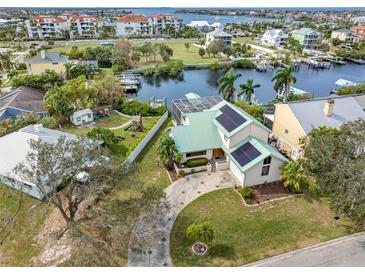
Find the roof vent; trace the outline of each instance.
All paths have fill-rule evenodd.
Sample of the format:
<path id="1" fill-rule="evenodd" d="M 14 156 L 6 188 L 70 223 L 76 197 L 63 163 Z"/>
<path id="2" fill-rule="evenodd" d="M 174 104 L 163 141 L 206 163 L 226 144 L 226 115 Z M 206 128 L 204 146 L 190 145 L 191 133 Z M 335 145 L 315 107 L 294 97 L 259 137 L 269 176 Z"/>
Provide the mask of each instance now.
<path id="1" fill-rule="evenodd" d="M 34 132 L 39 133 L 43 132 L 43 125 L 41 124 L 35 124 L 34 127 Z"/>
<path id="2" fill-rule="evenodd" d="M 326 116 L 330 116 L 332 115 L 335 102 L 335 100 L 333 99 L 327 99 L 324 104 L 324 106 L 323 110 Z"/>

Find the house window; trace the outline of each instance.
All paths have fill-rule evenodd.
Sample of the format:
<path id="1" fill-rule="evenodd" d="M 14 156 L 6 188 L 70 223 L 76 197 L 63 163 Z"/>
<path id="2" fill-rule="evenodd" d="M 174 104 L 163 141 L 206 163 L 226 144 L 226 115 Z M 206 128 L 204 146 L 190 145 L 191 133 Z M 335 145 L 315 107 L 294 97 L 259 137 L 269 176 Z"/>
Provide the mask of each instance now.
<path id="1" fill-rule="evenodd" d="M 198 151 L 196 152 L 186 153 L 186 157 L 192 157 L 197 156 L 206 155 L 206 151 Z"/>
<path id="2" fill-rule="evenodd" d="M 264 165 L 262 168 L 261 176 L 267 176 L 269 173 L 270 165 Z"/>
<path id="3" fill-rule="evenodd" d="M 271 164 L 271 159 L 272 159 L 270 155 L 269 157 L 265 158 L 263 163 L 264 165 L 268 165 Z"/>
<path id="4" fill-rule="evenodd" d="M 224 140 L 227 141 L 228 141 L 228 137 L 224 135 Z"/>
<path id="5" fill-rule="evenodd" d="M 268 157 L 264 159 L 261 173 L 261 176 L 267 176 L 269 174 L 270 166 L 272 158 L 270 155 L 269 157 Z"/>
<path id="6" fill-rule="evenodd" d="M 27 189 L 32 189 L 32 186 L 26 183 L 23 183 L 24 188 Z"/>
<path id="7" fill-rule="evenodd" d="M 299 153 L 297 149 L 292 149 L 291 154 L 291 158 L 293 159 L 297 159 Z"/>
<path id="8" fill-rule="evenodd" d="M 285 129 L 284 133 L 285 131 L 285 134 L 287 134 L 289 133 L 288 129 Z"/>

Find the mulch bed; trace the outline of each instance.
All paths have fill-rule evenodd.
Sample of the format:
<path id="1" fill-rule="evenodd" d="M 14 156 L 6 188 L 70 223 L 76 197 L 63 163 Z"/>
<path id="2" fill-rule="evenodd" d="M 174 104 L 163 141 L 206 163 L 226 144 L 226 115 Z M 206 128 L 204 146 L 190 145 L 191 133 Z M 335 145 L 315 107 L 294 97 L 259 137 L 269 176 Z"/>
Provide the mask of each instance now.
<path id="1" fill-rule="evenodd" d="M 172 181 L 176 181 L 177 179 L 181 178 L 176 172 L 174 165 L 165 165 L 165 167 L 170 176 L 170 177 Z"/>
<path id="2" fill-rule="evenodd" d="M 254 186 L 252 187 L 253 191 L 252 195 L 251 200 L 249 200 L 245 199 L 246 203 L 249 204 L 258 204 L 275 199 L 296 195 L 296 194 L 291 192 L 286 188 L 285 188 L 281 182 L 271 182 L 273 183 L 261 184 L 263 185 Z"/>

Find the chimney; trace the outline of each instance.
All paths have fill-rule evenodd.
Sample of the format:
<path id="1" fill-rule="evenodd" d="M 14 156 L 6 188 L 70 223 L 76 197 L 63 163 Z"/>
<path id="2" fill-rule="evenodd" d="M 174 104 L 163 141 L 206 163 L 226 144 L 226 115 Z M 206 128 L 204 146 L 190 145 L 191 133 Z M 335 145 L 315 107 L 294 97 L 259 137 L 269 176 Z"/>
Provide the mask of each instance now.
<path id="1" fill-rule="evenodd" d="M 43 132 L 43 125 L 41 124 L 35 124 L 34 127 L 34 131 L 35 133 L 39 133 Z"/>
<path id="2" fill-rule="evenodd" d="M 323 110 L 326 116 L 330 116 L 332 115 L 335 102 L 335 100 L 333 99 L 327 99 L 324 104 L 324 106 Z"/>
<path id="3" fill-rule="evenodd" d="M 40 52 L 42 60 L 43 59 L 45 59 L 46 58 L 46 54 L 45 50 L 41 50 Z"/>

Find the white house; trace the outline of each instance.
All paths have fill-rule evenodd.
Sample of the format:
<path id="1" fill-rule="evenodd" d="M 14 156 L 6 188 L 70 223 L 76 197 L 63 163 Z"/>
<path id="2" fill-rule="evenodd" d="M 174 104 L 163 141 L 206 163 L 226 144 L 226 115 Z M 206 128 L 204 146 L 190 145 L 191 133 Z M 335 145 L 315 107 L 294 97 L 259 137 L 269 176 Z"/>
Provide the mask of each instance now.
<path id="1" fill-rule="evenodd" d="M 342 41 L 355 42 L 357 42 L 361 39 L 356 35 L 356 31 L 354 30 L 346 29 L 342 28 L 344 29 L 333 30 L 331 36 L 332 39 L 336 39 L 336 38 Z"/>
<path id="2" fill-rule="evenodd" d="M 214 41 L 223 41 L 226 46 L 231 46 L 232 44 L 232 35 L 228 33 L 223 31 L 223 30 L 218 29 L 216 30 L 215 30 L 206 34 L 206 46 L 208 46 Z"/>
<path id="3" fill-rule="evenodd" d="M 71 122 L 76 126 L 81 126 L 88 123 L 92 122 L 94 120 L 93 113 L 91 109 L 87 108 L 79 111 L 74 112 L 73 114 L 70 118 Z"/>
<path id="4" fill-rule="evenodd" d="M 208 23 L 208 21 L 191 21 L 187 26 L 193 27 L 194 28 L 198 30 L 199 31 L 212 31 L 214 29 L 213 26 Z"/>
<path id="5" fill-rule="evenodd" d="M 211 108 L 196 112 L 185 113 L 180 125 L 172 127 L 170 133 L 175 142 L 178 152 L 182 154 L 182 163 L 194 158 L 204 158 L 208 159 L 215 170 L 229 169 L 233 174 L 242 186 L 251 186 L 280 180 L 280 171 L 279 167 L 289 161 L 268 143 L 270 130 L 241 109 L 226 101 L 222 100 Z M 204 102 L 204 96 L 202 99 L 194 98 L 192 103 L 196 105 L 199 101 Z M 173 117 L 180 116 L 173 113 Z M 209 97 L 207 101 L 212 101 Z"/>
<path id="6" fill-rule="evenodd" d="M 31 150 L 29 144 L 29 140 L 41 140 L 48 143 L 56 143 L 61 136 L 64 136 L 68 139 L 77 139 L 76 135 L 45 128 L 41 125 L 30 125 L 17 131 L 4 136 L 0 138 L 0 182 L 13 188 L 20 189 L 24 192 L 38 199 L 43 199 L 46 189 L 40 191 L 37 186 L 33 182 L 25 180 L 15 173 L 14 169 L 18 164 L 22 162 L 26 165 L 26 157 Z"/>
<path id="7" fill-rule="evenodd" d="M 261 43 L 265 45 L 270 46 L 278 47 L 282 46 L 287 43 L 288 38 L 288 34 L 284 33 L 284 31 L 280 29 L 270 29 L 272 30 L 267 30 L 263 35 L 261 39 Z"/>

